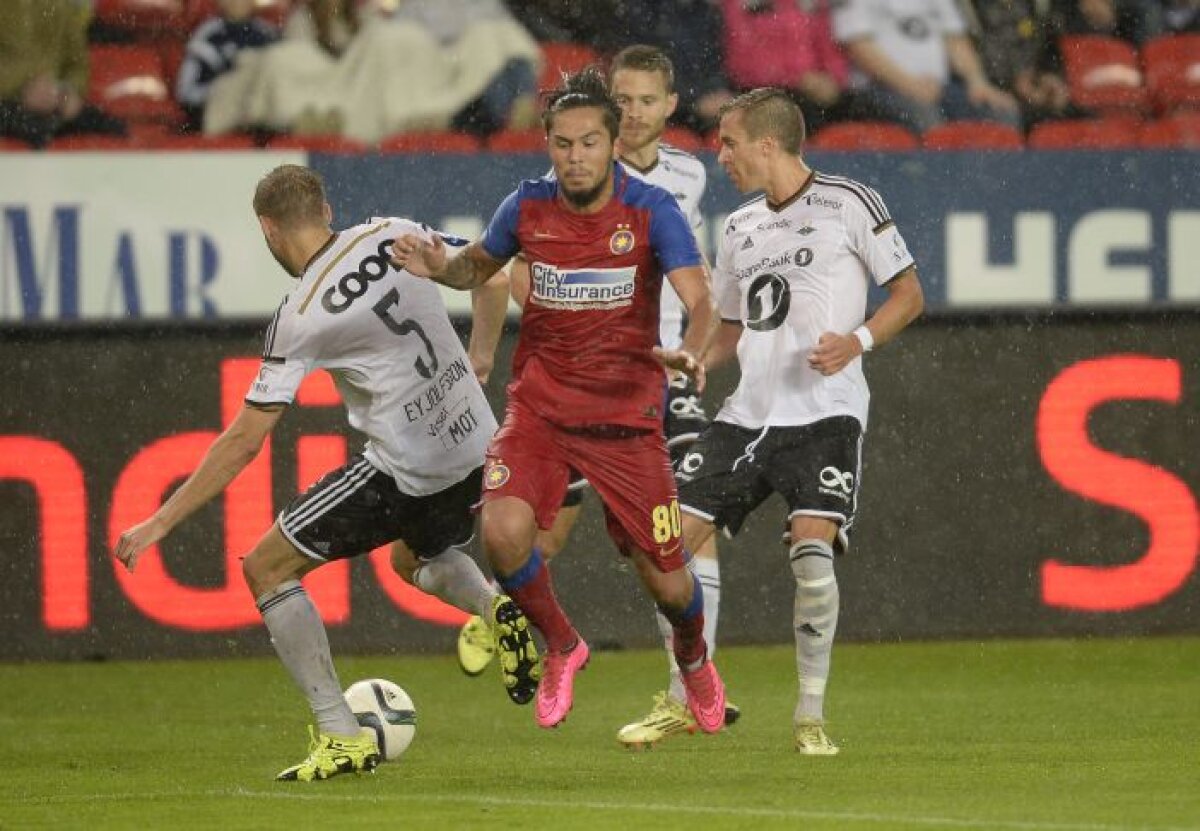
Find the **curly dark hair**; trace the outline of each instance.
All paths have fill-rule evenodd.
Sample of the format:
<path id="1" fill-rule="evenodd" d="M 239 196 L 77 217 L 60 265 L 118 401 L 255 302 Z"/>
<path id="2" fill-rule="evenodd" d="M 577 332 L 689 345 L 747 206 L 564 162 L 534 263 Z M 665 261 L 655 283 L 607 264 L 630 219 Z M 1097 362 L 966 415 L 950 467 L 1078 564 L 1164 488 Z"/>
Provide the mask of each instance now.
<path id="1" fill-rule="evenodd" d="M 610 95 L 604 73 L 597 65 L 590 65 L 574 74 L 563 73 L 558 87 L 546 95 L 542 118 L 544 128 L 549 131 L 557 114 L 566 110 L 584 107 L 594 107 L 601 110 L 604 124 L 613 140 L 617 137 L 621 116 L 620 109 Z"/>

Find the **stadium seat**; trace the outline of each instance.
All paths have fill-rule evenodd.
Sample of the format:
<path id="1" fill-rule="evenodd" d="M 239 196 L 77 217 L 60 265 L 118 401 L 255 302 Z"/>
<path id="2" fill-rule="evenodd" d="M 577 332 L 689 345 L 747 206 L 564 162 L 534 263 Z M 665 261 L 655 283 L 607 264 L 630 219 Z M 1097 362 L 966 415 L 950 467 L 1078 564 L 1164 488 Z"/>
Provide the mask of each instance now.
<path id="1" fill-rule="evenodd" d="M 386 138 L 380 142 L 379 151 L 386 153 L 448 153 L 471 154 L 478 152 L 482 149 L 482 143 L 478 138 L 465 133 L 449 131 L 424 131 L 418 132 L 397 134 Z"/>
<path id="2" fill-rule="evenodd" d="M 148 149 L 174 151 L 245 151 L 258 149 L 253 137 L 243 134 L 214 135 L 192 134 L 170 134 L 161 137 L 148 144 Z"/>
<path id="3" fill-rule="evenodd" d="M 276 150 L 299 150 L 335 154 L 359 154 L 373 151 L 372 147 L 360 141 L 340 135 L 315 135 L 291 135 L 279 136 L 270 140 L 267 144 L 267 149 Z"/>
<path id="4" fill-rule="evenodd" d="M 809 148 L 823 150 L 870 151 L 901 151 L 919 149 L 918 139 L 911 131 L 900 125 L 888 122 L 861 121 L 836 123 L 825 127 L 816 134 L 809 143 Z"/>
<path id="5" fill-rule="evenodd" d="M 60 137 L 52 140 L 46 149 L 52 152 L 99 152 L 122 151 L 139 151 L 144 149 L 135 145 L 127 137 L 108 135 L 86 134 L 73 134 Z"/>
<path id="6" fill-rule="evenodd" d="M 1140 123 L 1137 119 L 1070 120 L 1043 122 L 1034 126 L 1028 135 L 1028 147 L 1036 149 L 1116 149 L 1137 147 Z"/>
<path id="7" fill-rule="evenodd" d="M 716 145 L 706 145 L 704 138 L 693 131 L 682 127 L 667 127 L 661 139 L 668 144 L 681 150 L 692 152 L 708 149 Z"/>
<path id="8" fill-rule="evenodd" d="M 187 0 L 94 0 L 92 21 L 109 30 L 125 34 L 131 39 L 148 42 L 185 29 L 187 22 Z"/>
<path id="9" fill-rule="evenodd" d="M 0 152 L 14 152 L 27 151 L 32 149 L 30 145 L 25 142 L 16 139 L 5 137 L 0 137 Z"/>
<path id="10" fill-rule="evenodd" d="M 1178 34 L 1158 37 L 1147 41 L 1142 48 L 1142 57 L 1146 72 L 1146 82 L 1152 102 L 1159 113 L 1167 113 L 1180 108 L 1200 108 L 1200 34 Z"/>
<path id="11" fill-rule="evenodd" d="M 1178 112 L 1173 116 L 1144 124 L 1139 135 L 1139 146 L 1145 148 L 1179 148 L 1200 149 L 1200 112 Z"/>
<path id="12" fill-rule="evenodd" d="M 487 142 L 487 149 L 492 152 L 505 153 L 523 153 L 546 152 L 546 138 L 545 131 L 541 128 L 531 128 L 526 130 L 502 130 L 490 136 Z"/>
<path id="13" fill-rule="evenodd" d="M 598 52 L 586 44 L 562 42 L 542 42 L 541 46 L 543 63 L 538 82 L 539 90 L 551 90 L 559 85 L 561 71 L 573 73 L 589 65 L 602 63 Z"/>
<path id="14" fill-rule="evenodd" d="M 89 48 L 90 74 L 88 100 L 112 115 L 129 120 L 141 120 L 177 123 L 181 120 L 181 113 L 171 96 L 169 86 L 164 76 L 159 54 L 153 46 L 127 45 L 98 45 Z"/>
<path id="15" fill-rule="evenodd" d="M 1071 99 L 1078 106 L 1088 110 L 1107 112 L 1116 110 L 1133 111 L 1144 109 L 1147 98 L 1136 50 L 1130 43 L 1111 37 L 1094 35 L 1062 36 L 1059 43 Z"/>
<path id="16" fill-rule="evenodd" d="M 1013 127 L 998 122 L 980 121 L 955 121 L 936 126 L 925 133 L 922 138 L 922 146 L 927 149 L 938 150 L 996 150 L 1023 149 L 1024 139 L 1021 133 Z"/>

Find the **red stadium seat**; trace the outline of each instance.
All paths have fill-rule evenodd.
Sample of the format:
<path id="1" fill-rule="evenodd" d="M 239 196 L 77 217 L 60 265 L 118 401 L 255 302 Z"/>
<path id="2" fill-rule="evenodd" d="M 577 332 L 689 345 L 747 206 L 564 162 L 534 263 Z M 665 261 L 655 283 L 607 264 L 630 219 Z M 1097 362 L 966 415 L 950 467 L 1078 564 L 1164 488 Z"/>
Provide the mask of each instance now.
<path id="1" fill-rule="evenodd" d="M 142 149 L 125 137 L 109 135 L 87 134 L 74 134 L 56 138 L 47 146 L 47 150 L 54 152 L 98 152 L 121 151 L 138 151 Z"/>
<path id="2" fill-rule="evenodd" d="M 502 130 L 490 136 L 487 142 L 487 149 L 492 152 L 505 153 L 517 153 L 546 152 L 546 136 L 543 128 L 533 128 L 525 130 Z"/>
<path id="3" fill-rule="evenodd" d="M 258 149 L 253 137 L 242 134 L 216 135 L 190 134 L 173 134 L 164 136 L 148 144 L 148 149 L 174 151 L 245 151 Z"/>
<path id="4" fill-rule="evenodd" d="M 88 100 L 114 116 L 131 120 L 145 120 L 178 123 L 182 114 L 170 95 L 170 87 L 164 76 L 159 55 L 154 46 L 100 45 L 89 48 L 90 72 Z"/>
<path id="5" fill-rule="evenodd" d="M 1182 107 L 1200 108 L 1200 34 L 1177 34 L 1155 38 L 1145 43 L 1142 49 L 1142 57 L 1146 72 L 1146 82 L 1151 99 L 1159 112 L 1166 113 Z"/>
<path id="6" fill-rule="evenodd" d="M 1072 102 L 1085 109 L 1106 112 L 1116 110 L 1135 111 L 1144 109 L 1147 99 L 1136 50 L 1127 42 L 1111 37 L 1093 35 L 1063 36 L 1059 44 L 1065 67 L 1065 73 Z"/>
<path id="7" fill-rule="evenodd" d="M 561 72 L 573 73 L 589 65 L 602 63 L 598 52 L 586 44 L 559 42 L 546 42 L 541 44 L 543 64 L 538 83 L 539 89 L 548 90 L 555 88 L 559 85 Z"/>
<path id="8" fill-rule="evenodd" d="M 127 32 L 138 39 L 148 41 L 183 30 L 187 25 L 187 0 L 95 0 L 93 7 L 93 21 L 111 29 Z"/>
<path id="9" fill-rule="evenodd" d="M 30 145 L 20 140 L 6 137 L 0 137 L 0 152 L 14 152 L 27 151 L 32 149 Z"/>
<path id="10" fill-rule="evenodd" d="M 1183 148 L 1196 149 L 1200 148 L 1200 112 L 1180 112 L 1170 117 L 1144 124 L 1139 135 L 1139 146 L 1145 148 Z"/>
<path id="11" fill-rule="evenodd" d="M 900 151 L 919 149 L 918 139 L 912 132 L 900 125 L 888 122 L 861 121 L 836 123 L 823 128 L 809 142 L 809 148 L 823 150 L 874 151 Z"/>
<path id="12" fill-rule="evenodd" d="M 996 122 L 982 121 L 958 121 L 946 123 L 932 128 L 922 136 L 922 146 L 927 149 L 940 150 L 997 150 L 1022 149 L 1024 145 L 1024 138 L 1018 130 L 1008 125 Z"/>
<path id="13" fill-rule="evenodd" d="M 1044 122 L 1033 126 L 1028 137 L 1028 147 L 1036 149 L 1116 149 L 1137 147 L 1140 121 L 1127 119 L 1099 119 L 1095 120 L 1072 120 Z"/>
<path id="14" fill-rule="evenodd" d="M 685 128 L 677 127 L 667 127 L 662 137 L 664 142 L 681 150 L 689 152 L 696 152 L 712 147 L 705 144 L 705 139 L 693 131 Z"/>
<path id="15" fill-rule="evenodd" d="M 471 154 L 479 152 L 483 145 L 479 139 L 469 134 L 449 131 L 426 131 L 393 135 L 380 142 L 379 151 L 386 153 L 448 153 Z"/>
<path id="16" fill-rule="evenodd" d="M 336 154 L 359 154 L 369 152 L 374 148 L 360 141 L 339 135 L 289 135 L 276 137 L 267 143 L 267 148 L 273 150 L 298 150 Z"/>

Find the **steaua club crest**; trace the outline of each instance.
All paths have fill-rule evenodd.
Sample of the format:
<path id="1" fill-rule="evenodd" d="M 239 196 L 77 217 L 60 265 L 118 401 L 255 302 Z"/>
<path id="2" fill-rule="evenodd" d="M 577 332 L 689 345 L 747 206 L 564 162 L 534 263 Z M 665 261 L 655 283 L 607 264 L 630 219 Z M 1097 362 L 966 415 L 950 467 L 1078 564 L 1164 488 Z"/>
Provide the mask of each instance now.
<path id="1" fill-rule="evenodd" d="M 497 460 L 488 464 L 487 470 L 484 475 L 484 484 L 485 488 L 490 490 L 499 488 L 506 484 L 510 477 L 510 471 L 508 467 L 504 465 L 502 461 Z"/>
<path id="2" fill-rule="evenodd" d="M 635 238 L 632 232 L 627 225 L 619 225 L 610 240 L 610 249 L 613 254 L 620 255 L 627 254 L 634 248 L 635 242 Z"/>

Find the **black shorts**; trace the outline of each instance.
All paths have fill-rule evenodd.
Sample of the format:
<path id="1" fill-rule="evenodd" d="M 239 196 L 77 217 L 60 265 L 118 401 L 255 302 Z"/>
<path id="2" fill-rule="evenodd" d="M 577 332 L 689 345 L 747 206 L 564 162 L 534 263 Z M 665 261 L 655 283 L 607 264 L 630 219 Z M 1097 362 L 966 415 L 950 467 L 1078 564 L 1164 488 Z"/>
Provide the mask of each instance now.
<path id="1" fill-rule="evenodd" d="M 436 556 L 449 547 L 469 542 L 474 532 L 474 506 L 479 502 L 482 480 L 482 467 L 469 474 L 457 484 L 429 496 L 411 496 L 400 491 L 392 477 L 378 470 L 360 454 L 355 456 L 343 467 L 329 473 L 292 501 L 280 514 L 278 524 L 284 536 L 304 554 L 314 560 L 327 561 L 354 557 L 401 539 L 420 559 Z"/>
<path id="2" fill-rule="evenodd" d="M 836 416 L 806 425 L 753 430 L 718 421 L 711 423 L 675 469 L 682 509 L 710 522 L 731 535 L 738 533 L 746 517 L 774 492 L 781 495 L 788 507 L 789 517 L 805 515 L 829 518 L 839 524 L 839 541 L 843 549 L 854 520 L 861 467 L 862 428 L 857 419 L 849 416 Z"/>

